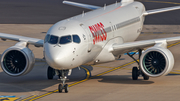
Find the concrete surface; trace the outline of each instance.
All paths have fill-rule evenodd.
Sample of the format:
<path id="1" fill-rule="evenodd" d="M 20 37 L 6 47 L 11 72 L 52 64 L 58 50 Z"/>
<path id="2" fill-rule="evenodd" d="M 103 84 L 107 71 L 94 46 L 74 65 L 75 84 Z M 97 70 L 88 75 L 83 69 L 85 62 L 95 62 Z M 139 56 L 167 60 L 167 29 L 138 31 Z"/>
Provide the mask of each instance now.
<path id="1" fill-rule="evenodd" d="M 63 93 L 59 94 L 56 90 L 60 82 L 56 76 L 53 80 L 47 80 L 46 74 L 48 65 L 44 62 L 40 61 L 37 61 L 33 69 L 29 74 L 19 77 L 11 77 L 7 75 L 0 68 L 0 101 L 15 101 L 13 100 L 21 101 L 35 101 L 33 100 L 42 101 L 57 101 L 61 100 L 68 101 L 85 101 L 131 101 L 172 101 L 180 99 L 180 69 L 179 67 L 180 55 L 179 51 L 180 45 L 176 45 L 170 48 L 169 48 L 173 54 L 175 59 L 175 63 L 173 71 L 169 75 L 157 78 L 151 78 L 147 81 L 142 80 L 142 77 L 139 77 L 139 80 L 135 81 L 131 80 L 131 70 L 133 66 L 137 66 L 137 63 L 128 63 L 134 61 L 126 55 L 122 55 L 121 59 L 117 60 L 113 62 L 96 65 L 86 66 L 82 66 L 86 69 L 81 68 L 80 70 L 77 68 L 74 69 L 71 76 L 68 77 L 69 80 L 67 82 L 71 86 L 68 94 Z M 0 0 L 0 13 L 1 11 L 0 20 L 0 32 L 5 33 L 20 35 L 37 38 L 43 39 L 48 29 L 55 23 L 60 20 L 82 13 L 83 9 L 62 4 L 62 0 Z M 160 38 L 180 36 L 180 19 L 179 10 L 175 11 L 160 14 L 148 16 L 146 17 L 145 24 L 149 24 L 144 26 L 143 32 L 137 40 L 142 40 Z M 176 0 L 139 0 L 144 4 L 147 10 L 180 5 L 180 1 Z M 91 4 L 101 6 L 105 5 L 103 3 L 110 4 L 116 2 L 112 0 L 92 0 L 88 1 L 80 0 L 73 0 L 73 1 Z M 0 55 L 8 48 L 17 43 L 12 41 L 4 41 L 0 40 Z M 38 60 L 43 58 L 43 48 L 37 48 L 30 44 L 30 48 L 33 52 Z M 11 96 L 8 98 L 3 98 L 3 96 Z M 87 78 L 90 76 L 91 80 Z M 91 76 L 87 73 L 90 72 Z M 85 10 L 86 13 L 89 10 Z"/>

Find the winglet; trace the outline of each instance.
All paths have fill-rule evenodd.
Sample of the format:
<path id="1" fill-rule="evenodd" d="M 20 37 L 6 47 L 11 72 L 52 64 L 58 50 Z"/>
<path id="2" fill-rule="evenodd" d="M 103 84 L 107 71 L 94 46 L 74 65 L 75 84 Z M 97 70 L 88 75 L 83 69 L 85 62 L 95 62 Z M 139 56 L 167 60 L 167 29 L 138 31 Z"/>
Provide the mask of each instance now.
<path id="1" fill-rule="evenodd" d="M 95 10 L 100 8 L 102 7 L 91 5 L 80 3 L 73 2 L 69 1 L 63 1 L 64 4 L 70 5 L 78 7 L 87 9 L 91 10 Z"/>

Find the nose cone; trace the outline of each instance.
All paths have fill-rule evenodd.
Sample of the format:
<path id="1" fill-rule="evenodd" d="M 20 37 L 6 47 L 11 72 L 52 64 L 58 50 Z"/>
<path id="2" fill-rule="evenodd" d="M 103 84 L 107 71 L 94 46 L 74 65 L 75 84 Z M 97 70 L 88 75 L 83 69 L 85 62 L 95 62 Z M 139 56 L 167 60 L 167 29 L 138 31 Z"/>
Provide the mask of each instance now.
<path id="1" fill-rule="evenodd" d="M 69 69 L 70 67 L 70 63 L 68 63 L 68 60 L 66 54 L 63 53 L 60 49 L 60 47 L 56 46 L 58 47 L 50 46 L 52 45 L 47 45 L 45 48 L 45 57 L 46 61 L 48 64 L 49 65 L 54 68 L 57 69 Z"/>

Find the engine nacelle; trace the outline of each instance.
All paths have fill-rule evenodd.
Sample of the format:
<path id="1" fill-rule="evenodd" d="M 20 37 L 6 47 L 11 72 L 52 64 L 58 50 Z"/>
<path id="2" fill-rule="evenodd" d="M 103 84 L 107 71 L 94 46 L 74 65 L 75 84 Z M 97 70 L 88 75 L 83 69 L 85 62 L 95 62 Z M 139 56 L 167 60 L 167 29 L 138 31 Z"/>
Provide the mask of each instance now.
<path id="1" fill-rule="evenodd" d="M 160 47 L 153 47 L 148 49 L 141 55 L 140 62 L 140 67 L 143 73 L 148 76 L 153 77 L 157 77 L 161 76 L 166 75 L 171 71 L 174 65 L 174 58 L 172 54 L 168 49 Z"/>
<path id="2" fill-rule="evenodd" d="M 4 51 L 4 52 L 1 57 L 1 66 L 4 72 L 9 75 L 14 77 L 24 75 L 31 71 L 31 70 L 33 67 L 35 63 L 35 59 L 34 55 L 30 49 L 26 47 L 22 46 L 14 45 L 16 46 L 13 46 Z"/>

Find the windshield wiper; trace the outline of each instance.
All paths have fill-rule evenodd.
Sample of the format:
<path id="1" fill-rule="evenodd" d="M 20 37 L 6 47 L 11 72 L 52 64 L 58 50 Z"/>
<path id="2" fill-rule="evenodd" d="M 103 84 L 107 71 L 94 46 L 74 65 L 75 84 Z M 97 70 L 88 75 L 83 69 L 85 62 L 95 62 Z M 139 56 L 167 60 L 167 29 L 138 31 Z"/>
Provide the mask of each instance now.
<path id="1" fill-rule="evenodd" d="M 56 44 L 54 47 L 58 46 L 61 47 L 59 44 Z"/>

